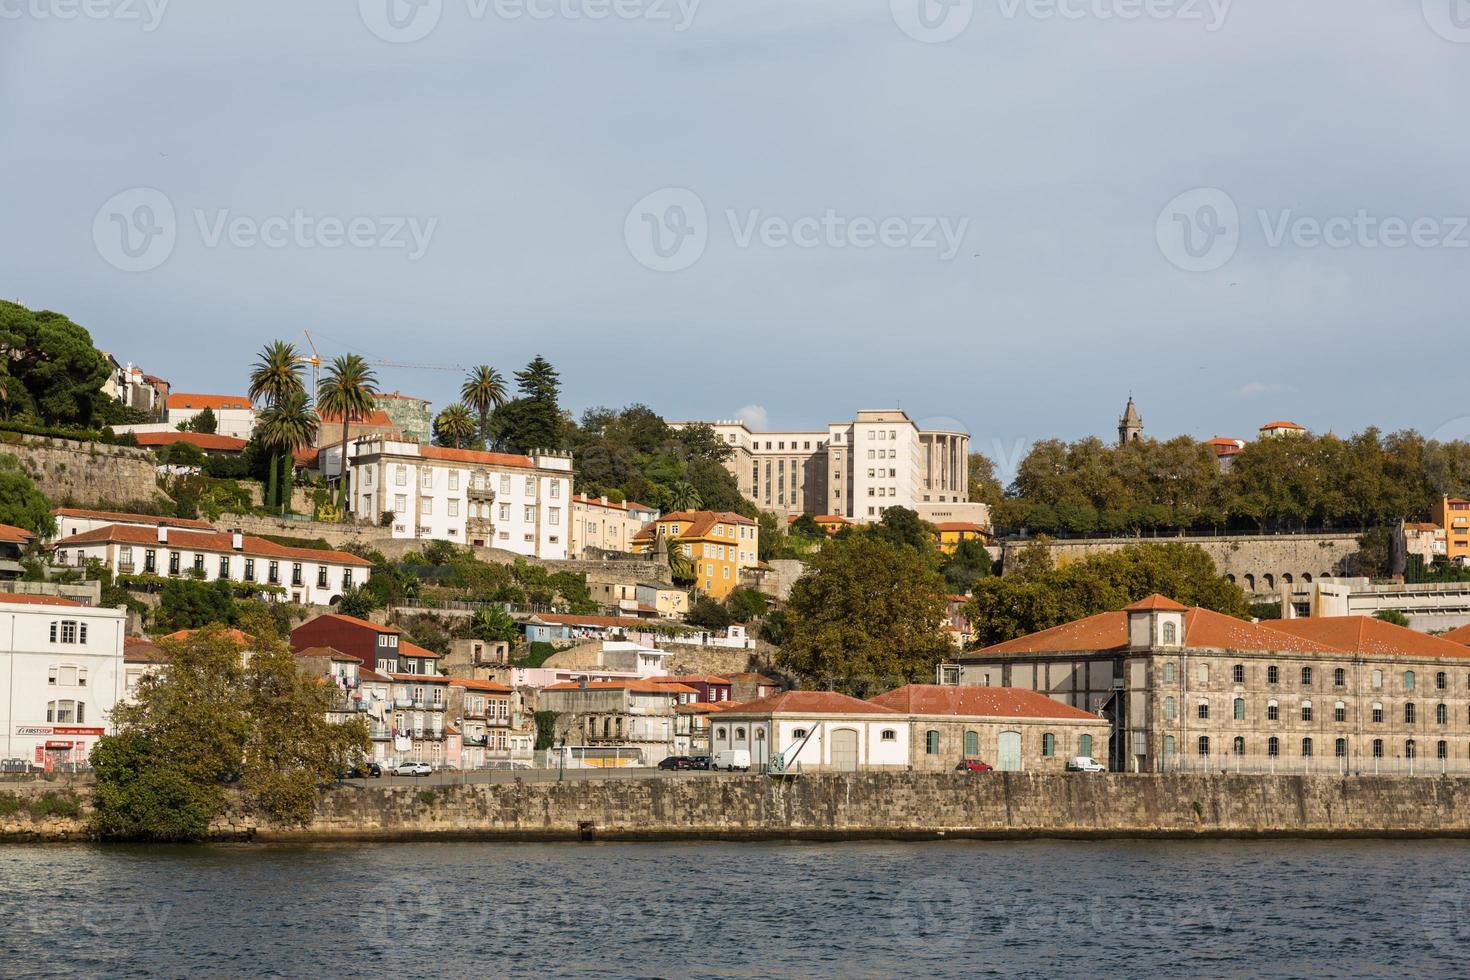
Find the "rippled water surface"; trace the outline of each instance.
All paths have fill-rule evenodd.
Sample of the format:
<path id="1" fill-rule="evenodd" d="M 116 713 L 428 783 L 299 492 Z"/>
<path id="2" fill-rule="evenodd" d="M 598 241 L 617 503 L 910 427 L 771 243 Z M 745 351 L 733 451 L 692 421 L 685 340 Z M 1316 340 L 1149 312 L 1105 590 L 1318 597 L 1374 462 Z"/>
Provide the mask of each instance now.
<path id="1" fill-rule="evenodd" d="M 0 976 L 589 976 L 817 977 L 940 976 L 1470 976 L 1470 841 L 1224 842 L 1121 842 L 754 844 L 448 844 L 162 847 L 0 846 Z"/>

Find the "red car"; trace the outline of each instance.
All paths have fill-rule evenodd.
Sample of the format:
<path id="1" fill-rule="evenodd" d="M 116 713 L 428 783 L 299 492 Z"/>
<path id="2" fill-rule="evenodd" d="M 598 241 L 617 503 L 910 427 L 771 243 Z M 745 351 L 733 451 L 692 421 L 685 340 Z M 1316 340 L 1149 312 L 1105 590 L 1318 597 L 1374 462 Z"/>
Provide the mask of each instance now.
<path id="1" fill-rule="evenodd" d="M 979 760 L 969 759 L 959 762 L 954 771 L 961 772 L 981 773 L 992 771 L 994 766 Z"/>

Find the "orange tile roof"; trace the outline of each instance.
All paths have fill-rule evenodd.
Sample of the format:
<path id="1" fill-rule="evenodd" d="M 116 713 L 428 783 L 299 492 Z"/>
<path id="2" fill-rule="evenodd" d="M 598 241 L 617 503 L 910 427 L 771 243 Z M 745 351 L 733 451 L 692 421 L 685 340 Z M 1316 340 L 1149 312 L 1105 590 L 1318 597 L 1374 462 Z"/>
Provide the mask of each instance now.
<path id="1" fill-rule="evenodd" d="M 149 528 L 120 524 L 113 524 L 68 537 L 57 542 L 58 547 L 109 543 L 132 544 L 161 544 L 167 548 L 215 553 L 235 553 L 231 532 L 206 532 L 170 527 L 167 543 L 158 542 L 158 532 Z M 242 547 L 238 553 L 250 556 L 371 567 L 372 562 L 347 552 L 283 546 L 256 536 L 244 535 Z"/>
<path id="2" fill-rule="evenodd" d="M 355 417 L 350 420 L 350 425 L 367 425 L 385 427 L 394 427 L 395 423 L 391 419 L 386 412 L 380 409 L 374 409 L 359 417 Z M 340 427 L 343 421 L 341 414 L 329 413 L 320 413 L 319 422 L 322 427 Z"/>
<path id="3" fill-rule="evenodd" d="M 328 613 L 307 622 L 314 622 L 318 619 L 327 618 L 389 634 L 401 634 L 400 630 L 391 626 L 374 623 L 368 620 L 346 614 L 336 613 Z"/>
<path id="4" fill-rule="evenodd" d="M 735 710 L 742 714 L 854 714 L 897 713 L 893 708 L 830 691 L 789 691 L 763 698 L 759 698 L 745 703 Z"/>
<path id="5" fill-rule="evenodd" d="M 8 543 L 23 544 L 28 542 L 34 538 L 34 533 L 21 527 L 5 524 L 0 524 L 0 542 Z"/>
<path id="6" fill-rule="evenodd" d="M 1160 594 L 1155 593 L 1124 608 L 1124 612 L 1147 611 L 1187 611 L 1187 607 Z"/>
<path id="7" fill-rule="evenodd" d="M 169 656 L 153 643 L 139 638 L 127 638 L 128 641 L 138 640 L 140 642 L 125 642 L 124 657 L 124 662 L 145 664 L 166 662 Z"/>
<path id="8" fill-rule="evenodd" d="M 1037 718 L 1100 722 L 1100 717 L 1037 692 L 1018 688 L 911 684 L 870 699 L 872 703 L 910 714 L 929 715 L 954 715 L 972 717 Z"/>
<path id="9" fill-rule="evenodd" d="M 254 642 L 254 638 L 237 628 L 228 628 L 222 631 L 223 636 L 233 641 L 240 646 L 247 646 Z M 161 640 L 182 641 L 186 640 L 196 633 L 202 632 L 202 629 L 186 629 L 173 632 L 162 637 Z"/>
<path id="10" fill-rule="evenodd" d="M 724 677 L 713 675 L 665 675 L 648 678 L 657 683 L 683 683 L 690 682 L 712 684 L 727 685 L 732 682 Z"/>
<path id="11" fill-rule="evenodd" d="M 219 451 L 242 451 L 247 444 L 246 440 L 219 434 L 171 431 L 173 432 L 147 432 L 134 434 L 138 445 L 145 447 L 165 446 L 180 443 L 188 443 L 202 450 Z"/>
<path id="12" fill-rule="evenodd" d="M 679 511 L 661 516 L 657 521 L 649 523 L 634 536 L 634 540 L 650 540 L 657 532 L 658 526 L 666 522 L 679 522 L 688 524 L 676 537 L 680 540 L 689 540 L 709 537 L 709 531 L 719 523 L 728 523 L 758 526 L 756 522 L 732 512 L 692 511 Z M 720 541 L 725 542 L 733 539 L 721 536 Z"/>
<path id="13" fill-rule="evenodd" d="M 207 521 L 195 519 L 186 519 L 163 516 L 136 514 L 124 512 L 95 510 L 79 508 L 60 507 L 53 509 L 53 516 L 83 519 L 102 520 L 118 523 L 129 523 L 213 531 L 213 526 Z"/>
<path id="14" fill-rule="evenodd" d="M 167 400 L 167 408 L 172 409 L 249 409 L 253 407 L 249 398 L 245 396 L 200 394 L 196 393 L 171 393 Z"/>
<path id="15" fill-rule="evenodd" d="M 1272 429 L 1288 429 L 1305 431 L 1304 427 L 1295 423 L 1288 421 L 1274 421 L 1266 424 L 1260 427 L 1261 432 Z"/>
<path id="16" fill-rule="evenodd" d="M 418 450 L 422 458 L 508 467 L 525 468 L 534 468 L 535 464 L 531 458 L 523 455 L 451 448 L 427 445 L 419 445 Z"/>
<path id="17" fill-rule="evenodd" d="M 625 690 L 635 693 L 668 694 L 698 694 L 696 690 L 680 684 L 670 683 L 658 683 L 645 679 L 620 679 L 612 680 L 589 681 L 584 685 L 579 681 L 569 681 L 547 686 L 544 691 L 605 690 Z"/>
<path id="18" fill-rule="evenodd" d="M 311 646 L 293 652 L 296 657 L 326 657 L 339 662 L 350 662 L 362 664 L 362 660 L 329 646 Z"/>
<path id="19" fill-rule="evenodd" d="M 1291 652 L 1343 652 L 1335 647 L 1312 639 L 1283 632 L 1264 624 L 1254 624 L 1212 611 L 1196 607 L 1187 611 L 1185 617 L 1185 641 L 1189 649 L 1228 649 Z M 980 656 L 995 654 L 1035 654 L 1107 651 L 1123 648 L 1129 644 L 1127 612 L 1111 611 L 1063 624 L 1026 636 L 993 645 L 977 652 Z"/>
<path id="20" fill-rule="evenodd" d="M 1470 624 L 1451 631 L 1441 636 L 1441 638 L 1447 641 L 1466 645 L 1470 647 Z"/>
<path id="21" fill-rule="evenodd" d="M 610 500 L 605 502 L 600 498 L 594 498 L 581 495 L 574 495 L 571 502 L 593 506 L 604 507 L 621 510 L 645 510 L 652 511 L 657 509 L 634 501 L 617 502 Z"/>
<path id="22" fill-rule="evenodd" d="M 419 658 L 434 659 L 438 659 L 442 655 L 404 639 L 399 641 L 398 652 L 402 655 Z"/>
<path id="23" fill-rule="evenodd" d="M 450 677 L 449 681 L 452 686 L 458 686 L 464 689 L 490 693 L 501 693 L 508 694 L 512 693 L 512 688 L 492 681 Z"/>
<path id="24" fill-rule="evenodd" d="M 24 605 L 47 605 L 73 607 L 83 607 L 83 603 L 73 600 L 57 596 L 17 593 L 0 592 L 0 603 Z"/>
<path id="25" fill-rule="evenodd" d="M 1307 618 L 1273 621 L 1273 628 L 1353 653 L 1395 655 L 1417 657 L 1470 657 L 1470 649 L 1458 642 L 1441 637 L 1436 637 L 1370 617 L 1369 616 Z"/>

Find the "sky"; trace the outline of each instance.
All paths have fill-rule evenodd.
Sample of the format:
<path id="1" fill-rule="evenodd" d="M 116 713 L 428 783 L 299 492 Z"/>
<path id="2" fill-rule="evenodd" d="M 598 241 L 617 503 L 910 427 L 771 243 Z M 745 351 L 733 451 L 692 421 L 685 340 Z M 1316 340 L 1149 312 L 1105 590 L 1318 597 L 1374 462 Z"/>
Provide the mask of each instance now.
<path id="1" fill-rule="evenodd" d="M 310 330 L 324 358 L 350 351 L 421 368 L 378 366 L 381 385 L 444 403 L 456 397 L 458 366 L 490 362 L 508 375 L 538 353 L 560 368 L 569 410 L 644 402 L 670 419 L 751 418 L 777 428 L 821 427 L 865 407 L 901 406 L 914 418 L 964 426 L 979 449 L 1006 460 L 1034 439 L 1111 435 L 1131 391 L 1150 435 L 1247 436 L 1276 418 L 1342 434 L 1371 425 L 1470 436 L 1464 353 L 1470 270 L 1470 0 L 390 0 L 0 0 L 0 297 L 69 314 L 105 349 L 188 391 L 238 393 L 261 345 Z"/>

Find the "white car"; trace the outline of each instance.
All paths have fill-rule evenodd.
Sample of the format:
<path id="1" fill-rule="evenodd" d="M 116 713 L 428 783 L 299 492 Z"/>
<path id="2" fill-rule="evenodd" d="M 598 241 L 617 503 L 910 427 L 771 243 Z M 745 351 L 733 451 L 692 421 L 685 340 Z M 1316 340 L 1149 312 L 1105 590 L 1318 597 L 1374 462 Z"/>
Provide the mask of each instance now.
<path id="1" fill-rule="evenodd" d="M 395 776 L 426 776 L 432 773 L 432 767 L 425 763 L 421 762 L 406 762 L 399 765 L 393 770 Z"/>
<path id="2" fill-rule="evenodd" d="M 1107 772 L 1106 767 L 1091 757 L 1072 757 L 1066 764 L 1066 771 L 1083 772 Z"/>

